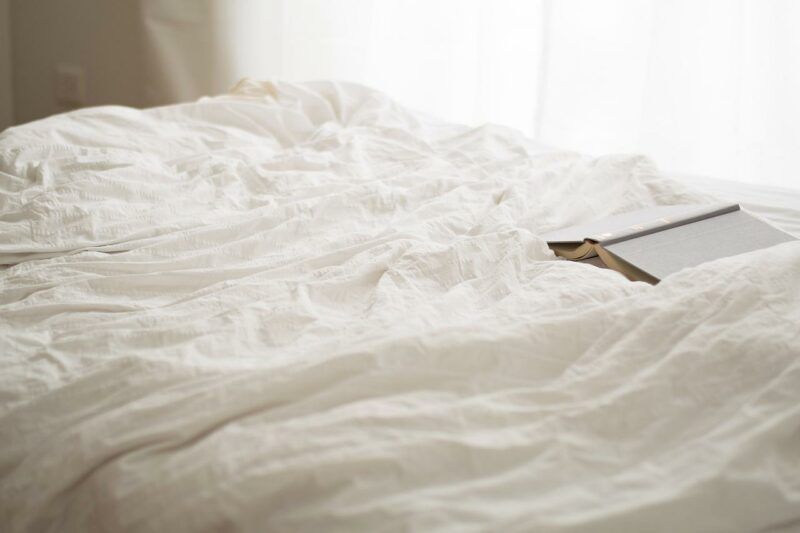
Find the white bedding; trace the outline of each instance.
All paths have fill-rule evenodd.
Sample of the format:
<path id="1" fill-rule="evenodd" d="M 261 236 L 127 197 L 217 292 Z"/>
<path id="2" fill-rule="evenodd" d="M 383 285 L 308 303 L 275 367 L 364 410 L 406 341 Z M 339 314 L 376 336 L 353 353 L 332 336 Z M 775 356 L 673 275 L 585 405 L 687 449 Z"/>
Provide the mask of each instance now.
<path id="1" fill-rule="evenodd" d="M 800 241 L 718 261 L 672 275 L 656 286 L 629 282 L 615 272 L 555 259 L 537 235 L 552 228 L 644 205 L 704 200 L 705 196 L 659 175 L 643 157 L 613 156 L 597 158 L 540 149 L 509 129 L 448 126 L 404 110 L 379 93 L 343 83 L 290 84 L 244 81 L 230 95 L 145 111 L 114 107 L 82 110 L 7 130 L 0 137 L 0 261 L 11 266 L 0 273 L 0 519 L 5 531 L 717 531 L 798 530 L 800 522 Z"/>

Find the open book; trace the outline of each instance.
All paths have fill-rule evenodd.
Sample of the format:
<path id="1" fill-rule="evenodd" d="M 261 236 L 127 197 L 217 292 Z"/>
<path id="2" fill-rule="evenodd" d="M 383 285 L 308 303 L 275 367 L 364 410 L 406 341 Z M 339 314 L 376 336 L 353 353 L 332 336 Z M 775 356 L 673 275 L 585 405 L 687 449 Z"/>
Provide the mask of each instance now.
<path id="1" fill-rule="evenodd" d="M 571 260 L 590 260 L 596 256 L 606 266 L 622 273 L 630 279 L 655 283 L 674 272 L 712 260 L 764 248 L 796 239 L 794 237 L 741 210 L 738 204 L 656 206 L 617 215 L 593 222 L 550 232 L 543 236 L 556 254 Z"/>

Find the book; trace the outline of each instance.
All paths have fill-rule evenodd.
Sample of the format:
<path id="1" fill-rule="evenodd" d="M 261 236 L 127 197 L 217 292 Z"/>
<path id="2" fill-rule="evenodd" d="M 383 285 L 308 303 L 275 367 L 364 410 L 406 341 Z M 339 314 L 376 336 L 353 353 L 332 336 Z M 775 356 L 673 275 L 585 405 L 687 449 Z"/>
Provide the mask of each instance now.
<path id="1" fill-rule="evenodd" d="M 738 204 L 685 204 L 669 206 L 656 206 L 612 216 L 591 223 L 578 225 L 546 233 L 542 236 L 556 255 L 572 260 L 584 261 L 616 270 L 632 280 L 656 283 L 671 273 L 715 259 L 753 251 L 797 239 L 791 235 L 742 210 Z"/>

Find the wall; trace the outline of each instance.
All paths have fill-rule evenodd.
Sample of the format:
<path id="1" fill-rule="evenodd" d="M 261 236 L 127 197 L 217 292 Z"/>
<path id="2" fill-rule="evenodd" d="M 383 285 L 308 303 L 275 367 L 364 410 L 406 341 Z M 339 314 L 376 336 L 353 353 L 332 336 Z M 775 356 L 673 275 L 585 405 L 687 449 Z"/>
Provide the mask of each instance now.
<path id="1" fill-rule="evenodd" d="M 54 85 L 56 65 L 62 63 L 84 67 L 86 76 L 86 105 L 116 104 L 138 106 L 145 105 L 144 74 L 139 2 L 130 0 L 11 0 L 11 27 L 13 60 L 14 118 L 18 124 L 68 110 L 56 102 Z"/>
<path id="2" fill-rule="evenodd" d="M 265 78 L 278 74 L 281 58 L 281 34 L 284 22 L 284 0 L 140 0 L 141 11 L 147 105 L 157 105 L 170 102 L 194 100 L 204 95 L 224 93 L 244 76 Z"/>
<path id="3" fill-rule="evenodd" d="M 10 0 L 0 0 L 0 132 L 14 123 L 12 81 L 11 39 L 10 32 Z"/>

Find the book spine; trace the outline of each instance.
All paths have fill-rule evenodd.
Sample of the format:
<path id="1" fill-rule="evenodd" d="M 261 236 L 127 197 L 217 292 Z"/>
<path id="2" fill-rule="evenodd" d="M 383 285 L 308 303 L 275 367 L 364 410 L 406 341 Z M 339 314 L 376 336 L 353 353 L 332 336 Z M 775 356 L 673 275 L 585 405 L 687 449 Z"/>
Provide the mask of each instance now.
<path id="1" fill-rule="evenodd" d="M 699 212 L 695 215 L 686 216 L 681 218 L 672 220 L 665 218 L 660 218 L 646 223 L 638 224 L 621 233 L 619 233 L 612 238 L 604 239 L 600 236 L 596 241 L 604 245 L 608 245 L 636 238 L 688 224 L 740 210 L 739 204 L 730 204 L 706 211 Z"/>

